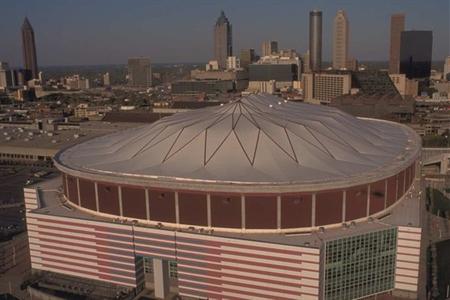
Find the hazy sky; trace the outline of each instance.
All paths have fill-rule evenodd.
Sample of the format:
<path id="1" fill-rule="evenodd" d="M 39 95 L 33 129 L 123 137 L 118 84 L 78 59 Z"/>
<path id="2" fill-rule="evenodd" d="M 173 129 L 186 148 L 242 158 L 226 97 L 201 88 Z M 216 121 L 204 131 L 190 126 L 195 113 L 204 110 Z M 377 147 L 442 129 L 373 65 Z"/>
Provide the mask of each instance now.
<path id="1" fill-rule="evenodd" d="M 308 12 L 313 9 L 323 10 L 323 51 L 324 61 L 331 58 L 332 22 L 337 9 L 346 9 L 349 18 L 351 55 L 361 60 L 384 60 L 388 59 L 389 35 L 389 15 L 396 12 L 405 12 L 407 29 L 434 30 L 433 60 L 443 60 L 449 53 L 449 0 L 443 0 L 261 0 L 121 0 L 0 0 L 0 61 L 5 61 L 14 66 L 22 65 L 20 29 L 24 17 L 28 16 L 35 32 L 39 65 L 123 64 L 130 56 L 149 56 L 153 62 L 203 62 L 212 58 L 212 28 L 222 8 L 233 25 L 233 44 L 235 55 L 242 48 L 255 48 L 259 54 L 262 40 L 278 40 L 280 48 L 293 48 L 303 53 L 308 48 Z"/>

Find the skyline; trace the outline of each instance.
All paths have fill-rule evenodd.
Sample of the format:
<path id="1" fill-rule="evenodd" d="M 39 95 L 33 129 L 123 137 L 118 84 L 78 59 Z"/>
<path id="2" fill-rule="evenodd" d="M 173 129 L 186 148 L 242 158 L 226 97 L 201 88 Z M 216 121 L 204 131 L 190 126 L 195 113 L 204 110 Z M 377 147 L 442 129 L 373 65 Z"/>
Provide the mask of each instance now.
<path id="1" fill-rule="evenodd" d="M 449 4 L 441 1 L 429 1 L 425 3 L 416 0 L 408 1 L 408 8 L 399 1 L 390 1 L 386 3 L 373 3 L 369 1 L 337 1 L 330 4 L 325 1 L 279 2 L 266 0 L 241 3 L 237 1 L 217 2 L 199 1 L 194 5 L 177 0 L 161 2 L 134 1 L 129 5 L 115 1 L 108 2 L 108 6 L 102 1 L 91 2 L 83 1 L 60 3 L 52 0 L 13 3 L 4 8 L 6 15 L 0 21 L 0 32 L 5 46 L 0 48 L 0 61 L 8 62 L 12 66 L 22 66 L 20 34 L 20 25 L 25 17 L 29 18 L 36 34 L 37 54 L 41 66 L 111 64 L 125 64 L 129 57 L 144 56 L 149 57 L 153 63 L 205 62 L 213 58 L 213 26 L 223 8 L 233 27 L 233 46 L 236 56 L 243 48 L 254 48 L 259 54 L 261 43 L 266 40 L 278 41 L 280 49 L 293 48 L 304 54 L 308 48 L 308 15 L 310 10 L 318 9 L 323 11 L 323 61 L 331 61 L 332 51 L 333 20 L 338 9 L 344 9 L 349 17 L 351 35 L 349 56 L 362 60 L 387 61 L 389 52 L 389 35 L 390 15 L 399 12 L 406 13 L 406 30 L 432 30 L 434 35 L 433 60 L 437 61 L 442 60 L 449 54 Z M 192 25 L 180 27 L 184 24 Z M 370 11 L 369 15 L 364 11 Z"/>

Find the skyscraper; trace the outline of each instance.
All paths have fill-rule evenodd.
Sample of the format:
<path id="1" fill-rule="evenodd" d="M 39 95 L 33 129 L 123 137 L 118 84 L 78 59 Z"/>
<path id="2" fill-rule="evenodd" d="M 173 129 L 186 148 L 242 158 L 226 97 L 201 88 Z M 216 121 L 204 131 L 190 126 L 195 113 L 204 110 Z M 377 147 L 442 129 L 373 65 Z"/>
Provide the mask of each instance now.
<path id="1" fill-rule="evenodd" d="M 444 69 L 444 73 L 443 74 L 444 80 L 450 80 L 450 79 L 447 79 L 447 76 L 450 76 L 449 73 L 450 75 L 450 56 L 446 56 L 448 57 L 445 59 Z"/>
<path id="2" fill-rule="evenodd" d="M 12 85 L 11 76 L 11 71 L 10 71 L 8 63 L 0 61 L 0 88 L 6 88 L 11 86 Z"/>
<path id="3" fill-rule="evenodd" d="M 37 63 L 36 49 L 34 33 L 33 29 L 27 17 L 25 19 L 21 29 L 22 36 L 23 54 L 24 65 L 25 69 L 29 71 L 31 78 L 25 78 L 28 79 L 38 79 L 38 75 L 39 73 Z"/>
<path id="4" fill-rule="evenodd" d="M 220 15 L 216 22 L 214 29 L 214 57 L 216 61 L 218 61 L 220 69 L 225 69 L 227 65 L 227 60 L 228 56 L 232 56 L 233 52 L 232 51 L 232 28 L 231 24 L 222 10 Z"/>
<path id="5" fill-rule="evenodd" d="M 394 74 L 398 74 L 400 71 L 400 45 L 401 33 L 405 28 L 405 14 L 395 14 L 391 16 L 390 39 L 390 48 L 389 69 L 389 73 Z"/>
<path id="6" fill-rule="evenodd" d="M 130 86 L 135 87 L 141 87 L 145 88 L 147 87 L 151 87 L 152 83 L 152 73 L 150 59 L 146 58 L 128 58 L 128 82 Z"/>
<path id="7" fill-rule="evenodd" d="M 255 50 L 250 48 L 251 49 L 241 49 L 240 56 L 240 64 L 242 68 L 248 68 L 248 65 L 254 62 L 256 58 L 255 54 Z"/>
<path id="8" fill-rule="evenodd" d="M 320 71 L 321 67 L 322 59 L 322 11 L 315 10 L 310 12 L 309 25 L 309 41 L 310 63 L 310 67 L 312 71 Z"/>
<path id="9" fill-rule="evenodd" d="M 348 58 L 349 36 L 349 25 L 347 16 L 344 10 L 339 10 L 336 15 L 334 22 L 333 57 L 333 69 L 343 69 L 347 68 Z"/>
<path id="10" fill-rule="evenodd" d="M 400 73 L 405 74 L 408 79 L 419 79 L 428 78 L 431 73 L 432 49 L 432 31 L 404 31 L 401 33 L 400 54 Z"/>
<path id="11" fill-rule="evenodd" d="M 261 56 L 269 56 L 278 52 L 278 42 L 274 41 L 264 41 L 262 44 L 262 52 Z"/>

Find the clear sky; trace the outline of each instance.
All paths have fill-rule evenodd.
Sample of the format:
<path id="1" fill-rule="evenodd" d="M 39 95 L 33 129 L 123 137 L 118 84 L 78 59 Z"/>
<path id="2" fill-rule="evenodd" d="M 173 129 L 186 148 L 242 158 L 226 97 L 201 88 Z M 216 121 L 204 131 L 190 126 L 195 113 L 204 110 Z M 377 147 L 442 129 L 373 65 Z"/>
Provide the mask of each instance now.
<path id="1" fill-rule="evenodd" d="M 346 9 L 350 24 L 350 53 L 360 60 L 384 60 L 388 59 L 389 35 L 389 15 L 400 11 L 406 13 L 406 29 L 434 30 L 433 60 L 443 60 L 449 53 L 449 0 L 157 0 L 0 0 L 0 61 L 7 61 L 14 67 L 22 64 L 20 29 L 24 17 L 28 16 L 35 30 L 39 65 L 51 65 L 124 64 L 130 56 L 149 56 L 153 62 L 203 62 L 212 58 L 212 28 L 222 8 L 233 25 L 233 44 L 235 55 L 242 48 L 255 48 L 259 54 L 262 40 L 278 40 L 280 48 L 294 48 L 302 53 L 308 48 L 308 12 L 313 9 L 323 10 L 323 58 L 328 61 L 331 56 L 332 22 L 337 9 Z"/>

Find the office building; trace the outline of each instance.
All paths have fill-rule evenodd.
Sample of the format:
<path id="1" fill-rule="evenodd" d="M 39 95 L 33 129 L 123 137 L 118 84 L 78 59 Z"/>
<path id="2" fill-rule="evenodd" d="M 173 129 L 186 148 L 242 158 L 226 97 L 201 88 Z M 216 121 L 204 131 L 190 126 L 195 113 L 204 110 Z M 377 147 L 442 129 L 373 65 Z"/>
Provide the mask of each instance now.
<path id="1" fill-rule="evenodd" d="M 352 95 L 344 95 L 336 98 L 331 101 L 330 106 L 331 106 L 357 117 L 370 118 L 374 118 L 398 122 L 405 122 L 410 123 L 414 116 L 415 112 L 415 100 L 411 97 L 402 97 L 398 95 L 387 94 L 383 95 L 354 94 Z M 420 296 L 415 298 L 420 299 Z"/>
<path id="2" fill-rule="evenodd" d="M 336 15 L 334 20 L 333 49 L 333 68 L 338 70 L 343 69 L 347 69 L 348 60 L 349 60 L 348 54 L 349 48 L 349 24 L 347 16 L 345 10 L 339 10 Z"/>
<path id="3" fill-rule="evenodd" d="M 31 79 L 38 79 L 39 72 L 38 68 L 36 50 L 34 31 L 27 17 L 25 19 L 21 29 L 22 37 L 23 56 L 24 66 L 25 69 L 30 71 L 31 78 L 25 78 L 25 82 Z"/>
<path id="4" fill-rule="evenodd" d="M 310 62 L 310 54 L 309 49 L 303 56 L 303 72 L 308 73 L 312 72 L 311 71 Z"/>
<path id="5" fill-rule="evenodd" d="M 233 56 L 232 37 L 232 26 L 228 19 L 222 10 L 220 15 L 216 22 L 214 29 L 214 59 L 218 62 L 220 69 L 225 69 L 227 65 L 227 59 L 229 56 Z"/>
<path id="6" fill-rule="evenodd" d="M 85 90 L 90 88 L 90 84 L 89 79 L 81 77 L 79 74 L 75 75 L 64 78 L 64 81 L 66 89 L 71 90 Z"/>
<path id="7" fill-rule="evenodd" d="M 391 16 L 390 31 L 390 41 L 389 64 L 389 73 L 394 74 L 400 74 L 400 56 L 401 38 L 401 34 L 405 29 L 405 14 L 395 14 Z"/>
<path id="8" fill-rule="evenodd" d="M 98 283 L 124 287 L 138 293 L 146 286 L 151 286 L 156 299 L 166 299 L 171 284 L 184 299 L 351 299 L 389 295 L 425 299 L 421 289 L 427 282 L 419 273 L 422 234 L 420 224 L 421 189 L 420 170 L 421 140 L 413 130 L 401 124 L 373 119 L 359 119 L 330 107 L 288 102 L 270 95 L 250 95 L 226 104 L 176 114 L 148 125 L 89 140 L 67 148 L 55 155 L 54 163 L 62 175 L 24 188 L 31 261 L 35 273 L 50 272 L 53 278 L 83 278 Z"/>
<path id="9" fill-rule="evenodd" d="M 352 72 L 352 83 L 353 87 L 357 88 L 359 93 L 370 95 L 376 94 L 379 95 L 391 94 L 392 95 L 397 95 L 399 94 L 395 85 L 389 76 L 388 72 L 382 71 L 366 70 L 364 71 Z"/>
<path id="10" fill-rule="evenodd" d="M 235 56 L 231 56 L 227 58 L 227 65 L 226 69 L 232 71 L 232 70 L 236 70 L 241 68 L 240 63 L 240 59 Z"/>
<path id="11" fill-rule="evenodd" d="M 267 56 L 262 58 L 256 63 L 249 65 L 249 91 L 261 91 L 260 87 L 265 85 L 272 86 L 272 81 L 274 82 L 277 89 L 285 89 L 292 88 L 294 82 L 300 79 L 302 71 L 302 61 L 299 57 L 294 58 L 275 56 Z"/>
<path id="12" fill-rule="evenodd" d="M 322 12 L 315 10 L 310 12 L 309 19 L 309 44 L 310 66 L 311 71 L 320 71 L 322 62 Z"/>
<path id="13" fill-rule="evenodd" d="M 190 96 L 194 97 L 203 95 L 208 96 L 218 96 L 219 94 L 223 94 L 234 91 L 234 86 L 232 80 L 213 80 L 209 79 L 207 80 L 182 80 L 176 81 L 171 83 L 171 94 L 174 96 Z"/>
<path id="14" fill-rule="evenodd" d="M 400 73 L 405 74 L 408 79 L 429 79 L 431 72 L 432 50 L 433 37 L 431 31 L 403 31 L 401 34 L 400 61 Z"/>
<path id="15" fill-rule="evenodd" d="M 278 55 L 281 57 L 290 58 L 297 58 L 298 56 L 298 55 L 295 49 L 281 49 L 278 51 Z"/>
<path id="16" fill-rule="evenodd" d="M 5 89 L 12 86 L 12 76 L 11 71 L 9 68 L 9 67 L 8 63 L 4 62 L 0 62 L 0 88 Z"/>
<path id="17" fill-rule="evenodd" d="M 304 101 L 309 102 L 325 104 L 329 104 L 333 99 L 341 95 L 350 94 L 352 86 L 351 74 L 340 74 L 318 73 L 306 73 L 302 75 L 303 89 Z"/>
<path id="18" fill-rule="evenodd" d="M 276 55 L 278 52 L 278 42 L 276 41 L 264 41 L 262 44 L 262 46 L 261 51 L 262 49 L 261 55 L 262 57 L 267 56 Z"/>
<path id="19" fill-rule="evenodd" d="M 219 69 L 219 65 L 217 61 L 216 60 L 213 60 L 209 61 L 206 65 L 205 70 L 208 71 L 218 71 Z"/>
<path id="20" fill-rule="evenodd" d="M 449 78 L 450 70 L 450 56 L 447 56 L 446 60 L 445 58 L 444 69 L 443 76 L 444 80 L 446 80 L 450 81 L 450 76 Z"/>
<path id="21" fill-rule="evenodd" d="M 405 74 L 389 74 L 390 77 L 400 95 L 403 97 L 409 96 L 414 97 L 418 96 L 418 81 L 414 79 L 408 79 Z"/>
<path id="22" fill-rule="evenodd" d="M 231 81 L 233 86 L 232 91 L 241 91 L 246 89 L 248 85 L 248 72 L 244 70 L 240 69 L 235 69 L 233 70 L 212 70 L 208 71 L 194 70 L 191 71 L 191 79 L 195 80 L 204 81 Z M 226 85 L 228 86 L 228 82 Z"/>
<path id="23" fill-rule="evenodd" d="M 107 73 L 103 74 L 103 86 L 105 86 L 106 87 L 111 85 L 110 75 L 108 71 Z"/>
<path id="24" fill-rule="evenodd" d="M 240 66 L 245 69 L 247 69 L 249 64 L 251 64 L 256 61 L 256 57 L 255 50 L 253 49 L 242 49 L 240 52 Z"/>
<path id="25" fill-rule="evenodd" d="M 298 80 L 298 66 L 295 64 L 251 64 L 249 67 L 249 81 L 268 81 L 272 80 L 284 82 L 290 82 Z"/>
<path id="26" fill-rule="evenodd" d="M 128 84 L 132 87 L 148 88 L 152 86 L 152 71 L 151 66 L 150 59 L 146 58 L 128 58 Z"/>

